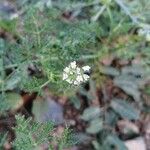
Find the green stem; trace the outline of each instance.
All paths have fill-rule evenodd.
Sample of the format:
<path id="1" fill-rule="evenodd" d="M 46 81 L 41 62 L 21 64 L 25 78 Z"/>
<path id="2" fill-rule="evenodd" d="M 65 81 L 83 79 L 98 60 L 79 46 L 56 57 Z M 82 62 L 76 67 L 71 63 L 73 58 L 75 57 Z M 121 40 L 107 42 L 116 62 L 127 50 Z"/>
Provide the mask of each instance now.
<path id="1" fill-rule="evenodd" d="M 96 22 L 101 15 L 104 11 L 106 9 L 106 5 L 103 5 L 100 9 L 96 14 L 96 15 L 91 18 L 91 21 Z"/>
<path id="2" fill-rule="evenodd" d="M 0 67 L 1 78 L 2 82 L 1 85 L 2 97 L 4 97 L 4 93 L 5 95 L 4 90 L 4 85 L 5 81 L 4 83 L 5 76 L 4 63 L 4 59 L 3 61 L 4 57 L 4 46 L 3 44 L 1 48 L 0 46 L 0 50 L 3 52 L 1 52 L 0 63 L 1 64 Z"/>
<path id="3" fill-rule="evenodd" d="M 73 6 L 69 6 L 69 8 L 67 9 L 71 10 L 84 9 L 82 8 L 88 7 L 99 4 L 100 2 L 100 0 L 95 0 L 95 1 L 87 3 L 82 3 L 74 4 Z M 55 7 L 59 7 L 60 9 L 60 6 L 63 6 L 59 4 L 61 3 L 55 2 L 53 2 L 53 6 Z"/>
<path id="4" fill-rule="evenodd" d="M 139 25 L 139 23 L 137 19 L 138 18 L 136 18 L 133 16 L 132 15 L 128 9 L 121 0 L 115 0 L 116 3 L 123 9 L 127 16 L 128 15 L 129 16 L 133 23 Z"/>
<path id="5" fill-rule="evenodd" d="M 91 55 L 84 55 L 77 59 L 77 61 L 83 60 L 87 60 L 97 58 L 100 56 L 96 54 L 94 55 L 95 54 Z M 51 58 L 45 58 L 44 60 L 40 59 L 41 58 L 34 60 L 28 62 L 30 63 L 37 63 L 43 61 L 48 61 L 49 60 L 56 61 L 60 59 L 57 57 L 53 57 Z M 20 66 L 23 64 L 10 64 L 12 65 L 8 65 L 4 67 L 4 71 L 6 69 L 9 69 L 17 67 L 20 65 Z"/>
<path id="6" fill-rule="evenodd" d="M 50 80 L 47 81 L 43 84 L 40 86 L 40 90 L 41 89 L 50 83 Z"/>
<path id="7" fill-rule="evenodd" d="M 33 14 L 32 17 L 35 25 L 37 37 L 37 42 L 39 47 L 41 47 L 41 42 L 40 33 L 39 29 L 38 24 Z"/>
<path id="8" fill-rule="evenodd" d="M 113 25 L 113 21 L 114 23 L 113 19 L 110 8 L 111 7 L 107 6 L 107 11 L 110 19 L 111 25 Z"/>

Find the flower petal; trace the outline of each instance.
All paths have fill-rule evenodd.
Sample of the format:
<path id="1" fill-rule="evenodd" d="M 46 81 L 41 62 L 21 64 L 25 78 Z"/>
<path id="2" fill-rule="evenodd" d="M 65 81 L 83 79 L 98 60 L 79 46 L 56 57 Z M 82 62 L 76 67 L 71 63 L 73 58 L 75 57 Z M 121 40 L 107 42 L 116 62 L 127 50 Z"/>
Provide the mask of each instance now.
<path id="1" fill-rule="evenodd" d="M 78 66 L 76 69 L 77 74 L 80 75 L 81 74 L 81 70 Z"/>
<path id="2" fill-rule="evenodd" d="M 85 66 L 81 68 L 85 71 L 88 71 L 92 68 L 89 66 Z"/>
<path id="3" fill-rule="evenodd" d="M 84 79 L 83 79 L 82 75 L 78 75 L 76 79 L 78 82 L 83 82 Z"/>
<path id="4" fill-rule="evenodd" d="M 71 68 L 74 69 L 76 68 L 76 61 L 74 61 L 70 63 Z"/>
<path id="5" fill-rule="evenodd" d="M 67 79 L 68 78 L 68 74 L 64 73 L 63 76 L 63 80 Z"/>
<path id="6" fill-rule="evenodd" d="M 79 85 L 80 83 L 81 82 L 74 81 L 74 85 Z"/>
<path id="7" fill-rule="evenodd" d="M 68 67 L 67 66 L 64 70 L 64 72 L 69 73 L 70 72 L 70 68 Z"/>
<path id="8" fill-rule="evenodd" d="M 89 78 L 90 77 L 86 74 L 83 74 L 83 77 L 86 82 Z"/>

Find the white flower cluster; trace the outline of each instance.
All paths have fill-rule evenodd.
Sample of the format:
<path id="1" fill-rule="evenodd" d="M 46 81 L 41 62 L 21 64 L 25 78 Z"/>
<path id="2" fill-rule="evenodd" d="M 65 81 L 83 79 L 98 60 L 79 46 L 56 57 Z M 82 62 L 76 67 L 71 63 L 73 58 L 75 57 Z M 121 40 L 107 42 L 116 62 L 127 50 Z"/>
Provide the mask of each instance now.
<path id="1" fill-rule="evenodd" d="M 140 36 L 144 36 L 146 39 L 146 41 L 150 42 L 150 29 L 146 28 L 142 28 L 138 30 L 138 35 Z"/>
<path id="2" fill-rule="evenodd" d="M 63 76 L 63 80 L 64 80 L 71 84 L 78 85 L 83 82 L 87 81 L 89 79 L 89 75 L 85 74 L 86 71 L 87 73 L 90 69 L 90 67 L 88 66 L 84 66 L 81 68 L 78 67 L 76 63 L 76 61 L 74 61 L 70 63 L 68 67 L 64 68 Z"/>

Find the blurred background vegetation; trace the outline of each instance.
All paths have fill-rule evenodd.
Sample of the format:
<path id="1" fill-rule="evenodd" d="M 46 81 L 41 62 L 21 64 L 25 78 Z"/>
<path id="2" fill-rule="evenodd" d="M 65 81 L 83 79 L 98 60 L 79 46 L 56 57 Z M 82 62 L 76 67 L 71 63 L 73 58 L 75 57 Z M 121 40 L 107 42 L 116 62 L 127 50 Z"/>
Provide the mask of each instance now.
<path id="1" fill-rule="evenodd" d="M 18 150 L 37 149 L 64 149 L 68 145 L 71 150 L 144 150 L 150 149 L 150 132 L 149 134 L 150 126 L 150 79 L 149 75 L 150 55 L 150 20 L 149 16 L 150 12 L 150 0 L 48 0 L 1 0 L 0 3 L 0 121 L 1 145 L 1 149 L 12 149 L 12 147 Z M 78 86 L 71 85 L 62 80 L 63 70 L 71 61 L 76 61 L 78 66 L 89 65 L 92 70 L 87 74 L 91 77 L 89 81 Z M 43 125 L 45 131 L 41 131 L 41 139 L 34 132 Z M 49 139 L 48 131 L 54 132 L 54 136 Z M 54 123 L 53 128 L 51 123 L 46 126 L 49 121 Z M 25 118 L 17 115 L 17 114 L 24 115 Z M 70 143 L 70 136 L 74 138 Z M 56 135 L 60 135 L 60 138 L 55 138 Z M 32 126 L 28 124 L 33 120 Z M 26 134 L 31 131 L 30 135 Z"/>

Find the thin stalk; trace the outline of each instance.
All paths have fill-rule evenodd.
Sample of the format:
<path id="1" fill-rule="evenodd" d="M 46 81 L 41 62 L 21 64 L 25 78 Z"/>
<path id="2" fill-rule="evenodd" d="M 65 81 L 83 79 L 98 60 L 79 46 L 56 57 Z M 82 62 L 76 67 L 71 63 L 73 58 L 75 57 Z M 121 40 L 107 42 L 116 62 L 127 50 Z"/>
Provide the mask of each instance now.
<path id="1" fill-rule="evenodd" d="M 107 8 L 106 7 L 110 20 L 112 26 L 114 21 L 113 20 L 113 19 L 110 8 L 108 5 Z"/>
<path id="2" fill-rule="evenodd" d="M 43 84 L 40 86 L 40 90 L 41 89 L 50 83 L 50 80 L 47 81 Z"/>
<path id="3" fill-rule="evenodd" d="M 33 14 L 32 17 L 33 18 L 36 30 L 37 38 L 37 42 L 39 47 L 41 47 L 41 40 L 39 28 L 36 20 Z"/>
<path id="4" fill-rule="evenodd" d="M 80 8 L 80 9 L 91 6 L 96 5 L 100 3 L 100 0 L 95 1 L 90 3 L 80 3 L 73 7 L 73 9 L 75 9 Z"/>
<path id="5" fill-rule="evenodd" d="M 139 25 L 139 23 L 137 19 L 138 18 L 136 18 L 131 14 L 129 10 L 121 0 L 115 0 L 116 3 L 123 9 L 127 16 L 128 15 L 129 16 L 133 23 Z"/>
<path id="6" fill-rule="evenodd" d="M 96 54 L 94 55 L 95 54 L 91 55 L 84 55 L 77 59 L 78 61 L 83 60 L 87 60 L 97 58 L 100 56 Z M 45 58 L 44 60 L 40 59 L 41 58 L 34 60 L 28 62 L 30 63 L 36 63 L 50 60 L 52 61 L 56 61 L 60 59 L 57 57 L 53 57 L 51 58 Z M 4 67 L 4 71 L 6 69 L 9 69 L 17 67 L 20 65 L 23 65 L 21 64 L 10 64 L 12 65 L 8 65 Z"/>
<path id="7" fill-rule="evenodd" d="M 99 4 L 100 2 L 100 0 L 95 0 L 95 1 L 87 3 L 81 3 L 75 4 L 73 5 L 68 7 L 68 10 L 73 10 L 82 9 L 86 7 L 88 7 Z M 53 2 L 53 6 L 56 7 L 61 8 L 59 7 L 63 5 L 57 2 Z"/>
<path id="8" fill-rule="evenodd" d="M 0 49 L 2 52 L 1 51 L 0 64 L 1 62 L 0 70 L 2 83 L 1 84 L 1 88 L 2 96 L 3 98 L 5 93 L 4 90 L 4 85 L 5 81 L 4 83 L 5 76 L 4 63 L 4 58 L 3 60 L 4 56 L 4 47 L 2 47 L 4 46 L 0 47 Z"/>
<path id="9" fill-rule="evenodd" d="M 96 22 L 99 18 L 106 8 L 106 5 L 103 5 L 100 9 L 96 14 L 96 15 L 91 18 L 92 23 L 93 22 Z"/>

